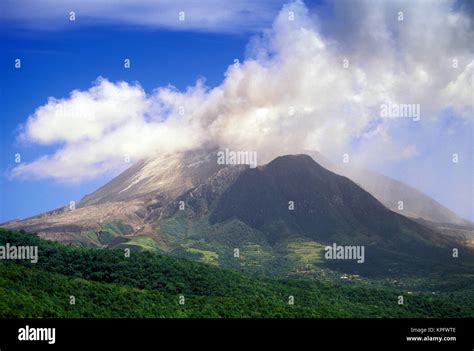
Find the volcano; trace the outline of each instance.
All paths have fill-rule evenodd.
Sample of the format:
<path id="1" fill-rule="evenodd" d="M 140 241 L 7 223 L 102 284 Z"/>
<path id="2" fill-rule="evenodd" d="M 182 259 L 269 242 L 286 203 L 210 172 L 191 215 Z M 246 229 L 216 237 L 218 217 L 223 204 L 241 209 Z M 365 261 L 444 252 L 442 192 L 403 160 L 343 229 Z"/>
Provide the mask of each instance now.
<path id="1" fill-rule="evenodd" d="M 73 208 L 65 207 L 24 220 L 7 222 L 4 227 L 31 231 L 47 239 L 90 246 L 160 250 L 174 254 L 225 266 L 257 267 L 263 271 L 276 269 L 290 270 L 300 266 L 334 265 L 321 259 L 321 252 L 325 245 L 363 245 L 367 254 L 365 269 L 376 270 L 420 266 L 429 267 L 435 263 L 452 264 L 451 250 L 464 245 L 460 240 L 439 233 L 431 227 L 394 212 L 349 178 L 333 173 L 305 154 L 280 156 L 265 165 L 254 168 L 244 165 L 227 165 L 217 162 L 217 151 L 198 150 L 138 162 L 95 192 L 84 197 Z M 239 260 L 232 260 L 237 249 Z"/>

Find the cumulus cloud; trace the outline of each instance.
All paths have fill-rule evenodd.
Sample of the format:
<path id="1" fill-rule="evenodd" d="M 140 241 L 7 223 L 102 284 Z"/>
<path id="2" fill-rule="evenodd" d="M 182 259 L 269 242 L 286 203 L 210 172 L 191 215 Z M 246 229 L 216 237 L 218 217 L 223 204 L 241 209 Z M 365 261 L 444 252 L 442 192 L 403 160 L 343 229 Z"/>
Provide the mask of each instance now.
<path id="1" fill-rule="evenodd" d="M 45 145 L 58 144 L 58 150 L 52 155 L 46 155 L 30 163 L 24 163 L 13 169 L 13 176 L 32 176 L 37 178 L 50 177 L 71 182 L 92 178 L 105 173 L 121 170 L 129 160 L 133 161 L 161 152 L 170 152 L 184 150 L 194 145 L 199 145 L 202 141 L 202 132 L 196 120 L 185 113 L 184 104 L 186 99 L 186 108 L 196 107 L 203 98 L 203 88 L 201 82 L 174 98 L 176 92 L 171 88 L 158 89 L 150 96 L 138 85 L 131 85 L 125 82 L 112 83 L 103 78 L 98 78 L 93 87 L 86 91 L 73 91 L 67 99 L 50 98 L 47 104 L 40 107 L 29 117 L 19 136 L 20 141 Z"/>
<path id="2" fill-rule="evenodd" d="M 56 152 L 13 168 L 13 176 L 49 177 L 69 181 L 78 181 L 125 168 L 124 158 L 138 159 L 162 153 L 181 151 L 212 144 L 239 150 L 258 150 L 260 163 L 278 155 L 312 149 L 327 154 L 355 153 L 365 162 L 402 160 L 418 157 L 423 154 L 423 146 L 406 139 L 413 131 L 442 119 L 442 112 L 449 108 L 460 121 L 459 126 L 472 126 L 472 44 L 474 37 L 472 18 L 456 10 L 453 1 L 425 2 L 408 2 L 336 1 L 330 20 L 309 12 L 304 3 L 296 2 L 284 6 L 269 29 L 253 39 L 249 45 L 246 59 L 240 64 L 230 65 L 221 84 L 210 89 L 201 81 L 182 92 L 172 87 L 160 87 L 147 94 L 138 83 L 112 82 L 100 77 L 88 91 L 73 91 L 67 99 L 51 99 L 28 118 L 19 137 L 21 141 L 49 145 L 57 145 Z M 417 122 L 408 119 L 380 118 L 380 106 L 387 103 L 420 105 L 421 119 Z M 456 132 L 451 140 L 456 143 Z"/>

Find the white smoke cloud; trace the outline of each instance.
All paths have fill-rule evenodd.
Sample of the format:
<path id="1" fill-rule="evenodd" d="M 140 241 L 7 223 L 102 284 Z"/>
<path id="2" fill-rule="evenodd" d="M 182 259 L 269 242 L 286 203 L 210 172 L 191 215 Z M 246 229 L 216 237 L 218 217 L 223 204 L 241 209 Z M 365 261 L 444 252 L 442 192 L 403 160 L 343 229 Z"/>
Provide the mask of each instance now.
<path id="1" fill-rule="evenodd" d="M 99 78 L 88 91 L 73 91 L 67 99 L 51 99 L 28 118 L 19 137 L 21 141 L 50 145 L 60 144 L 55 153 L 18 166 L 11 171 L 14 177 L 54 178 L 67 181 L 79 181 L 126 168 L 124 158 L 129 157 L 134 160 L 162 153 L 181 151 L 212 144 L 239 150 L 258 150 L 260 164 L 278 155 L 310 149 L 334 155 L 350 151 L 368 163 L 420 157 L 424 149 L 399 137 L 415 128 L 424 128 L 424 123 L 435 123 L 446 109 L 450 108 L 465 125 L 472 126 L 472 79 L 474 68 L 472 48 L 474 37 L 472 18 L 454 10 L 453 1 L 423 2 L 409 2 L 335 1 L 332 18 L 327 21 L 309 12 L 303 3 L 295 2 L 284 6 L 270 29 L 250 42 L 246 61 L 228 67 L 223 83 L 210 89 L 201 80 L 183 92 L 170 87 L 160 87 L 148 95 L 139 85 Z M 417 122 L 380 118 L 380 104 L 389 103 L 418 103 L 421 107 L 421 120 Z M 401 10 L 404 21 L 398 21 Z M 451 141 L 457 142 L 455 132 Z"/>

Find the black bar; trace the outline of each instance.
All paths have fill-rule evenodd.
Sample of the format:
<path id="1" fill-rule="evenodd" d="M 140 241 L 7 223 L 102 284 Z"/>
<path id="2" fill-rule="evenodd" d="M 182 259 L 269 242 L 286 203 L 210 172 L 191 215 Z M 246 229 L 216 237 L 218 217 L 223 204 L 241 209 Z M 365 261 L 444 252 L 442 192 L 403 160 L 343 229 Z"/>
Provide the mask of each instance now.
<path id="1" fill-rule="evenodd" d="M 142 350 L 179 349 L 186 345 L 194 348 L 205 347 L 252 349 L 259 344 L 266 349 L 271 346 L 282 348 L 285 342 L 293 351 L 301 348 L 317 350 L 340 349 L 345 346 L 350 350 L 372 347 L 402 350 L 474 350 L 474 319 L 258 319 L 28 319 L 0 319 L 0 351 L 21 350 L 64 350 L 70 348 L 96 349 L 98 347 L 107 347 L 103 350 L 119 349 Z M 55 328 L 55 344 L 50 344 L 46 341 L 18 341 L 19 329 L 27 326 L 37 328 Z M 407 337 L 431 338 L 436 337 L 455 337 L 457 340 L 430 340 L 408 341 Z"/>

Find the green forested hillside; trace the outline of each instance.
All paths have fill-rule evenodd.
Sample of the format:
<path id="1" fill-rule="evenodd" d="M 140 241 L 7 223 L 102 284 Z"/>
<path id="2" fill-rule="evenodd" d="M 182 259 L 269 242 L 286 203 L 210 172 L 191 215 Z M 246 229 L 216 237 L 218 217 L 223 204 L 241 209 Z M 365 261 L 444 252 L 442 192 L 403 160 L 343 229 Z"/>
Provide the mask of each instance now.
<path id="1" fill-rule="evenodd" d="M 269 279 L 159 254 L 134 251 L 126 258 L 123 250 L 105 250 L 66 246 L 42 240 L 31 234 L 0 229 L 0 245 L 37 245 L 39 249 L 39 261 L 35 264 L 25 261 L 0 261 L 0 317 L 7 317 L 461 317 L 474 316 L 474 304 L 471 296 L 464 294 L 447 294 L 409 293 L 388 288 L 360 286 L 316 281 Z M 404 295 L 404 305 L 398 305 L 398 295 Z M 70 305 L 70 296 L 75 296 L 75 305 Z M 179 304 L 180 296 L 184 296 L 184 305 Z M 289 304 L 291 295 L 294 299 L 294 304 Z"/>

